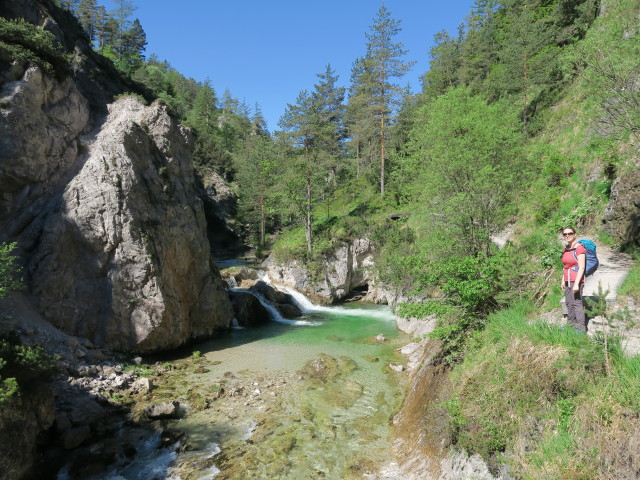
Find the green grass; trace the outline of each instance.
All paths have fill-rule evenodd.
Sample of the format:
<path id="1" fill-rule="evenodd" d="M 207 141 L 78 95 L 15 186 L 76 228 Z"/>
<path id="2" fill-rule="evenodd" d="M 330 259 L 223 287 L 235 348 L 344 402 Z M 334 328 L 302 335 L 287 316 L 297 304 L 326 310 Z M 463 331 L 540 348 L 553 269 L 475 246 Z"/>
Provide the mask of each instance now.
<path id="1" fill-rule="evenodd" d="M 620 295 L 625 295 L 633 298 L 640 301 L 640 263 L 636 263 L 631 269 L 628 274 L 618 291 Z"/>
<path id="2" fill-rule="evenodd" d="M 518 478 L 544 479 L 551 478 L 589 479 L 600 478 L 615 478 L 607 463 L 615 443 L 637 427 L 640 408 L 640 357 L 626 358 L 614 338 L 608 348 L 612 366 L 611 373 L 607 374 L 603 344 L 583 334 L 537 321 L 538 312 L 530 303 L 520 302 L 512 307 L 489 316 L 485 329 L 469 345 L 464 361 L 455 367 L 450 380 L 452 387 L 451 397 L 444 404 L 449 415 L 452 441 L 469 453 L 479 453 L 492 466 L 498 461 L 508 463 Z M 526 452 L 521 449 L 523 440 L 527 446 Z"/>

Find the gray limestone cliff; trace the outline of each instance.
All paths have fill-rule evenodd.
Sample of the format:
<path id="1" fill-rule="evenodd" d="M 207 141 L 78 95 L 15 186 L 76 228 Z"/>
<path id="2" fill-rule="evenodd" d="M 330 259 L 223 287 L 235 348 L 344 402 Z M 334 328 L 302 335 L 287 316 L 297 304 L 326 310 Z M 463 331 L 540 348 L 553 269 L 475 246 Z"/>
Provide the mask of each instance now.
<path id="1" fill-rule="evenodd" d="M 331 252 L 322 256 L 320 274 L 314 276 L 307 266 L 296 260 L 280 261 L 277 257 L 272 255 L 263 262 L 262 266 L 274 283 L 285 285 L 327 302 L 334 302 L 350 297 L 356 291 L 365 296 L 367 300 L 379 303 L 388 303 L 387 294 L 383 289 L 375 286 L 376 280 L 372 268 L 374 264 L 374 247 L 367 238 L 354 239 L 351 243 L 344 243 Z"/>
<path id="2" fill-rule="evenodd" d="M 131 95 L 112 100 L 128 86 L 111 67 L 102 69 L 100 58 L 73 36 L 76 24 L 49 2 L 30 0 L 11 6 L 10 16 L 21 16 L 52 31 L 67 48 L 75 48 L 76 58 L 72 72 L 64 78 L 49 75 L 36 66 L 0 57 L 0 242 L 18 242 L 29 298 L 45 318 L 67 333 L 88 338 L 97 345 L 124 350 L 147 352 L 171 349 L 228 328 L 233 314 L 226 288 L 212 259 L 207 234 L 208 227 L 195 179 L 192 163 L 193 142 L 189 131 L 174 120 L 160 101 L 147 106 Z"/>

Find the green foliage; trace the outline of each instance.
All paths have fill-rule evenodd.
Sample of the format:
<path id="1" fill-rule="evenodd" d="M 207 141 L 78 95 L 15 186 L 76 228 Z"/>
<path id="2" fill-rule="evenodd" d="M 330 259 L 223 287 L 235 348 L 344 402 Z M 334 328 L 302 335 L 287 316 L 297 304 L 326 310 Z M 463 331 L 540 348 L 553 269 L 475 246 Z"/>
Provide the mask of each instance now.
<path id="1" fill-rule="evenodd" d="M 608 4 L 604 14 L 594 26 L 586 40 L 580 46 L 579 53 L 584 67 L 583 74 L 592 95 L 599 99 L 603 115 L 601 129 L 604 134 L 624 138 L 630 133 L 640 132 L 640 98 L 636 81 L 640 65 L 640 44 L 638 40 L 640 32 L 632 18 L 639 13 L 636 0 L 622 0 Z"/>
<path id="2" fill-rule="evenodd" d="M 468 248 L 468 253 L 487 252 L 491 244 L 490 235 L 506 219 L 511 201 L 516 198 L 528 175 L 526 162 L 521 150 L 522 140 L 513 111 L 508 106 L 498 103 L 490 105 L 464 88 L 457 88 L 449 91 L 421 109 L 418 114 L 424 120 L 417 123 L 411 135 L 410 153 L 404 160 L 409 190 L 424 210 L 440 221 L 439 227 L 455 234 L 456 242 Z"/>
<path id="3" fill-rule="evenodd" d="M 70 72 L 70 66 L 68 57 L 64 51 L 59 47 L 53 34 L 22 19 L 9 20 L 4 18 L 0 18 L 0 53 L 7 56 L 12 61 L 17 61 L 25 63 L 34 63 L 48 73 L 55 74 L 60 78 L 67 76 Z"/>
<path id="4" fill-rule="evenodd" d="M 144 105 L 148 104 L 147 100 L 141 95 L 133 92 L 125 92 L 114 96 L 114 100 L 117 100 L 123 98 L 129 98 L 129 97 L 137 99 L 141 103 Z"/>
<path id="5" fill-rule="evenodd" d="M 635 300 L 640 300 L 640 262 L 636 262 L 630 270 L 627 276 L 624 280 L 618 291 L 619 295 L 626 295 L 633 298 Z"/>
<path id="6" fill-rule="evenodd" d="M 45 354 L 40 346 L 32 347 L 21 345 L 19 336 L 12 331 L 0 336 L 0 404 L 16 395 L 31 382 L 39 381 L 47 377 L 52 373 L 55 364 L 53 358 Z"/>
<path id="7" fill-rule="evenodd" d="M 148 377 L 154 374 L 154 371 L 151 365 L 145 364 L 130 364 L 124 366 L 124 370 L 143 377 Z"/>
<path id="8" fill-rule="evenodd" d="M 519 303 L 508 309 L 490 315 L 485 328 L 468 350 L 464 360 L 455 366 L 450 381 L 452 391 L 442 405 L 450 418 L 452 442 L 469 453 L 479 453 L 491 465 L 497 456 L 509 465 L 513 473 L 522 478 L 605 478 L 607 447 L 604 439 L 627 435 L 619 432 L 636 424 L 628 412 L 639 410 L 640 362 L 638 357 L 628 359 L 616 345 L 610 345 L 608 351 L 585 335 L 537 321 L 531 315 L 536 312 L 529 303 Z M 522 438 L 527 438 L 528 452 L 522 456 L 516 446 Z M 608 375 L 608 360 L 611 369 Z"/>
<path id="9" fill-rule="evenodd" d="M 452 316 L 458 311 L 455 307 L 440 300 L 433 299 L 418 303 L 401 303 L 397 305 L 396 314 L 403 318 L 409 318 L 413 317 L 418 318 L 424 318 L 431 315 L 435 315 L 441 318 L 447 318 Z"/>
<path id="10" fill-rule="evenodd" d="M 18 263 L 18 258 L 13 254 L 17 247 L 17 243 L 0 243 L 0 299 L 6 297 L 10 291 L 22 289 L 22 284 L 21 273 L 22 269 Z"/>
<path id="11" fill-rule="evenodd" d="M 19 388 L 17 382 L 15 378 L 6 378 L 4 379 L 0 378 L 0 405 L 11 398 L 18 393 Z M 1 369 L 1 363 L 0 365 L 0 371 Z"/>

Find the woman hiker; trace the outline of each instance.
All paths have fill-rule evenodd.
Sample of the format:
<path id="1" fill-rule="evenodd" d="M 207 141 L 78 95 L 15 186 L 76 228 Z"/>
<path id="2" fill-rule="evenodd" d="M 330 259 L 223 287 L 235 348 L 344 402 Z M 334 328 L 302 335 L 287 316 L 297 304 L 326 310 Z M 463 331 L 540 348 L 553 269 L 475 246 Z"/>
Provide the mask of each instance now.
<path id="1" fill-rule="evenodd" d="M 562 229 L 562 233 L 563 239 L 566 243 L 562 257 L 562 261 L 564 265 L 562 283 L 561 287 L 565 293 L 565 300 L 568 311 L 568 322 L 572 326 L 579 332 L 586 333 L 587 327 L 582 296 L 585 278 L 586 250 L 584 246 L 577 241 L 575 228 L 569 226 Z"/>

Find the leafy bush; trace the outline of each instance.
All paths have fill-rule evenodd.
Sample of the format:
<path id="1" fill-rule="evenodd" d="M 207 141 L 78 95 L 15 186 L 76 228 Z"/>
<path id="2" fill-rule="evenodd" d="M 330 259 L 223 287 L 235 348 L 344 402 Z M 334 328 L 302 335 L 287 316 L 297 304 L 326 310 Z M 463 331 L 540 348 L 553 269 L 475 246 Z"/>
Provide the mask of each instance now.
<path id="1" fill-rule="evenodd" d="M 17 262 L 17 258 L 13 253 L 17 247 L 17 243 L 0 243 L 0 298 L 6 297 L 10 291 L 20 289 L 22 285 L 20 276 L 21 268 Z"/>
<path id="2" fill-rule="evenodd" d="M 55 364 L 53 358 L 45 353 L 41 347 L 31 347 L 21 345 L 18 335 L 14 332 L 10 332 L 0 337 L 0 404 L 18 394 L 21 388 L 33 381 L 47 377 L 52 373 Z"/>
<path id="3" fill-rule="evenodd" d="M 69 59 L 65 52 L 59 47 L 53 34 L 22 19 L 8 20 L 0 17 L 0 54 L 7 55 L 10 59 L 26 63 L 34 63 L 47 72 L 62 78 L 70 73 Z"/>
<path id="4" fill-rule="evenodd" d="M 13 331 L 0 333 L 0 404 L 18 394 L 21 386 L 34 379 L 46 376 L 51 372 L 54 365 L 52 358 L 44 353 L 41 347 L 29 347 L 21 345 L 18 335 Z M 0 299 L 7 296 L 10 291 L 19 289 L 22 285 L 20 276 L 21 269 L 17 262 L 17 258 L 13 253 L 17 247 L 16 243 L 0 243 Z"/>

